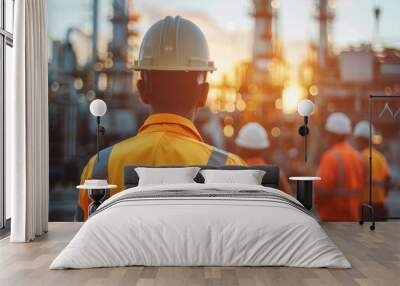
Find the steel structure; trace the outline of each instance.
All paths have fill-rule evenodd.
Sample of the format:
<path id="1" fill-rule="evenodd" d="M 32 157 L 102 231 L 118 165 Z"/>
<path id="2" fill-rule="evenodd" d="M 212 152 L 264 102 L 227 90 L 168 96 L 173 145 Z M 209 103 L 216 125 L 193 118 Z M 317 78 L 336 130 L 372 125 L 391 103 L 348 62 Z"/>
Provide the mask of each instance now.
<path id="1" fill-rule="evenodd" d="M 50 181 L 51 193 L 58 183 L 67 187 L 79 181 L 80 172 L 87 161 L 95 152 L 94 142 L 96 127 L 95 121 L 89 113 L 89 102 L 96 98 L 104 99 L 108 106 L 108 111 L 103 121 L 103 125 L 108 128 L 103 147 L 113 144 L 135 134 L 143 114 L 143 106 L 139 102 L 134 85 L 134 71 L 130 68 L 133 49 L 137 33 L 134 29 L 140 17 L 133 10 L 132 1 L 126 0 L 113 0 L 111 6 L 113 11 L 110 21 L 112 28 L 112 40 L 108 43 L 106 53 L 99 51 L 99 11 L 103 2 L 96 0 L 92 0 L 92 30 L 90 34 L 84 32 L 78 27 L 70 27 L 66 32 L 65 39 L 53 41 L 52 46 L 52 56 L 49 62 L 49 117 L 51 130 L 50 135 Z M 91 52 L 86 63 L 82 64 L 77 60 L 78 49 L 82 49 L 81 44 L 76 42 L 77 37 L 91 46 Z M 75 196 L 71 196 L 64 200 L 71 200 L 71 209 L 74 210 Z M 68 218 L 54 218 L 50 210 L 50 219 L 58 219 L 63 220 Z"/>

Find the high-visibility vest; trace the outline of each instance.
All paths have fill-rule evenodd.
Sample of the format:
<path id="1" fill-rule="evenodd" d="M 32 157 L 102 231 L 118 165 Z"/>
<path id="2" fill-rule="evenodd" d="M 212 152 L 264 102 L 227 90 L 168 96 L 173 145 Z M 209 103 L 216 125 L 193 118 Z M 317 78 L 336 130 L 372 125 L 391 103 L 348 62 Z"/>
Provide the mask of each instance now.
<path id="1" fill-rule="evenodd" d="M 207 165 L 211 166 L 234 165 L 246 165 L 244 161 L 235 155 L 218 149 L 203 142 L 201 136 L 191 121 L 183 117 L 173 114 L 162 113 L 152 115 L 148 118 L 140 129 L 137 135 L 100 151 L 98 161 L 97 156 L 93 156 L 86 165 L 81 176 L 81 184 L 87 179 L 107 179 L 110 184 L 114 184 L 118 186 L 117 188 L 112 190 L 110 196 L 124 189 L 124 167 L 131 165 L 146 165 L 150 166 L 171 165 Z M 75 220 L 82 221 L 88 217 L 87 209 L 89 202 L 88 194 L 86 190 L 81 190 L 79 194 L 77 210 Z"/>
<path id="2" fill-rule="evenodd" d="M 390 168 L 383 154 L 376 149 L 372 148 L 372 204 L 385 204 L 386 200 L 386 196 L 385 185 L 386 181 L 390 175 Z M 362 199 L 363 202 L 368 202 L 369 200 L 369 148 L 367 148 L 362 151 L 362 155 L 364 156 L 366 169 L 365 184 Z"/>
<path id="3" fill-rule="evenodd" d="M 315 199 L 317 212 L 321 220 L 332 221 L 354 221 L 359 219 L 360 210 L 361 196 L 364 184 L 364 179 L 365 175 L 363 159 L 359 153 L 347 142 L 342 142 L 335 145 L 322 156 L 318 174 L 323 180 L 316 182 L 316 194 Z"/>

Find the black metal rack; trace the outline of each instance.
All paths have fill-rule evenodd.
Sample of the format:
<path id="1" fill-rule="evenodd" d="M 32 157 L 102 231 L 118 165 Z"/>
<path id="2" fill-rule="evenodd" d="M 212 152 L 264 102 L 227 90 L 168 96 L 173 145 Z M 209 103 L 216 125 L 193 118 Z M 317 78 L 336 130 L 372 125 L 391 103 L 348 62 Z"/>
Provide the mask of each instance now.
<path id="1" fill-rule="evenodd" d="M 376 219 L 400 219 L 400 217 L 376 217 L 372 200 L 372 123 L 373 119 L 372 110 L 372 101 L 375 99 L 391 99 L 396 98 L 400 99 L 400 95 L 370 95 L 369 98 L 368 108 L 369 116 L 369 159 L 368 157 L 369 165 L 369 173 L 368 177 L 369 185 L 369 198 L 368 203 L 363 203 L 361 206 L 361 218 L 359 222 L 361 226 L 365 221 L 366 216 L 364 215 L 368 212 L 365 212 L 369 210 L 370 216 L 372 223 L 370 226 L 370 230 L 375 230 L 375 225 Z"/>

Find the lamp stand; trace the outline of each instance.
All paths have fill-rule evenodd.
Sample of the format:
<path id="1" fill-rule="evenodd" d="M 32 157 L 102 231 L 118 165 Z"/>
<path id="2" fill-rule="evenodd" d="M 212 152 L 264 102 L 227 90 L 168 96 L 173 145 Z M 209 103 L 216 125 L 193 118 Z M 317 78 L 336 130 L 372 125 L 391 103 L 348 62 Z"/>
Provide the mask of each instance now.
<path id="1" fill-rule="evenodd" d="M 304 125 L 301 126 L 298 131 L 300 135 L 304 137 L 304 160 L 307 164 L 308 156 L 307 136 L 309 134 L 308 121 L 308 116 L 304 116 Z"/>
<path id="2" fill-rule="evenodd" d="M 96 130 L 96 147 L 97 159 L 99 162 L 100 158 L 99 150 L 100 148 L 100 144 L 103 142 L 101 141 L 100 140 L 100 136 L 104 136 L 105 132 L 105 128 L 104 127 L 100 125 L 100 116 L 96 116 L 97 127 Z"/>
<path id="3" fill-rule="evenodd" d="M 304 135 L 305 140 L 304 149 L 305 147 L 304 153 L 304 157 L 305 163 L 307 163 L 308 155 L 307 141 L 308 129 L 308 118 L 306 115 L 304 118 L 305 133 L 305 137 Z"/>
<path id="4" fill-rule="evenodd" d="M 96 116 L 96 120 L 97 124 L 96 129 L 96 149 L 97 157 L 97 161 L 99 161 L 99 133 L 100 121 L 100 117 L 98 116 Z"/>

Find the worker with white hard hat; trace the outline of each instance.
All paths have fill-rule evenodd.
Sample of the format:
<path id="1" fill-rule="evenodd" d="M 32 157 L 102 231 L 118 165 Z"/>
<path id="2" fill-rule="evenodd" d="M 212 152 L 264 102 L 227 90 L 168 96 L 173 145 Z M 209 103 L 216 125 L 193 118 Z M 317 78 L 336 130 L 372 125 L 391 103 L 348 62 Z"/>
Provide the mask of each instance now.
<path id="1" fill-rule="evenodd" d="M 105 149 L 100 152 L 99 161 L 94 155 L 84 169 L 81 178 L 82 182 L 89 178 L 100 179 L 106 179 L 119 187 L 112 191 L 112 195 L 124 189 L 123 175 L 125 166 L 132 165 L 208 165 L 212 166 L 231 165 L 245 165 L 244 161 L 237 156 L 218 149 L 205 143 L 193 123 L 197 109 L 204 106 L 206 102 L 209 88 L 207 80 L 207 73 L 215 70 L 214 62 L 210 60 L 208 46 L 205 36 L 197 25 L 190 21 L 179 16 L 175 17 L 168 16 L 152 25 L 146 33 L 141 44 L 138 57 L 133 68 L 141 73 L 137 85 L 141 100 L 151 106 L 152 112 L 139 130 L 137 135 Z M 79 196 L 79 204 L 76 219 L 81 220 L 87 218 L 87 209 L 88 201 L 87 192 L 82 191 Z"/>
<path id="2" fill-rule="evenodd" d="M 264 159 L 266 156 L 266 150 L 271 146 L 268 136 L 267 132 L 263 126 L 255 122 L 251 122 L 244 125 L 240 130 L 238 136 L 235 140 L 235 144 L 237 145 L 238 149 L 238 153 L 245 161 L 249 166 L 265 165 L 269 163 Z M 283 191 L 289 194 L 293 195 L 287 177 L 281 169 L 280 172 L 280 186 Z"/>
<path id="3" fill-rule="evenodd" d="M 348 116 L 341 112 L 336 112 L 329 115 L 326 121 L 325 128 L 325 137 L 328 141 L 329 147 L 323 154 L 320 160 L 318 171 L 318 175 L 323 180 L 316 182 L 316 193 L 315 200 L 318 213 L 321 220 L 332 221 L 355 221 L 359 219 L 360 212 L 361 198 L 365 173 L 364 161 L 360 153 L 353 148 L 348 141 L 348 138 L 351 134 L 352 130 L 351 121 Z"/>
<path id="4" fill-rule="evenodd" d="M 325 130 L 332 134 L 340 135 L 344 135 L 346 136 L 351 134 L 352 127 L 351 126 L 351 122 L 347 115 L 341 112 L 335 112 L 330 115 L 327 120 L 325 126 Z"/>
<path id="5" fill-rule="evenodd" d="M 250 149 L 261 150 L 266 149 L 270 146 L 270 142 L 266 131 L 263 126 L 258 123 L 254 122 L 250 122 L 243 126 L 240 130 L 238 136 L 235 141 L 238 146 Z"/>
<path id="6" fill-rule="evenodd" d="M 387 217 L 386 199 L 389 191 L 390 181 L 390 168 L 384 155 L 372 145 L 371 148 L 371 175 L 372 181 L 371 188 L 372 186 L 371 198 L 374 208 L 375 216 L 379 218 L 383 218 Z M 370 150 L 369 151 L 370 136 L 373 144 L 373 136 L 377 134 L 373 125 L 371 125 L 371 133 L 370 131 L 370 126 L 369 122 L 364 120 L 359 122 L 355 127 L 353 135 L 354 136 L 354 140 L 358 149 L 364 157 L 365 169 L 367 174 L 364 181 L 365 183 L 362 199 L 363 202 L 369 202 L 369 162 Z"/>

